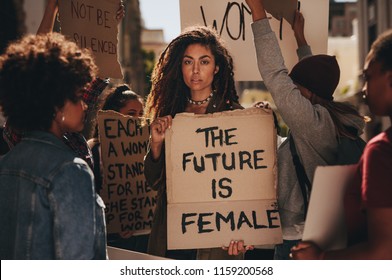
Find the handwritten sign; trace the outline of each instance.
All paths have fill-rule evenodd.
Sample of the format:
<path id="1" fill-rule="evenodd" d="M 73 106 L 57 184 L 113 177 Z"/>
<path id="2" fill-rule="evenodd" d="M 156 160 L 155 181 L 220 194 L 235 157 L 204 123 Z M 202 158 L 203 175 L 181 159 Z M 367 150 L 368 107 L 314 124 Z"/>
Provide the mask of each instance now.
<path id="1" fill-rule="evenodd" d="M 166 134 L 167 199 L 168 203 L 168 249 L 206 248 L 227 246 L 232 239 L 239 240 L 244 240 L 246 244 L 260 245 L 278 243 L 282 241 L 280 222 L 277 206 L 275 185 L 276 181 L 276 135 L 272 113 L 256 108 L 204 115 L 177 114 L 173 121 L 172 127 Z"/>
<path id="2" fill-rule="evenodd" d="M 261 79 L 255 57 L 255 50 L 251 28 L 252 18 L 250 10 L 245 1 L 211 0 L 180 0 L 181 25 L 181 29 L 194 25 L 199 25 L 210 26 L 216 29 L 227 44 L 229 50 L 233 57 L 235 66 L 235 79 L 238 81 L 257 81 Z M 308 42 L 311 47 L 314 54 L 327 53 L 328 25 L 329 1 L 325 0 L 301 0 L 301 11 L 304 15 L 306 21 L 305 26 L 305 34 Z M 279 40 L 280 47 L 285 61 L 286 67 L 290 70 L 298 61 L 296 53 L 297 46 L 291 25 L 285 20 L 282 27 L 282 40 Z M 272 28 L 279 38 L 280 26 L 280 21 L 271 16 L 270 23 Z"/>
<path id="3" fill-rule="evenodd" d="M 94 54 L 96 63 L 99 69 L 99 76 L 104 78 L 109 77 L 122 79 L 123 77 L 118 59 L 117 47 L 118 43 L 117 37 L 118 33 L 118 23 L 116 19 L 116 13 L 119 7 L 119 0 L 59 0 L 59 8 L 61 24 L 61 32 L 70 39 L 76 42 L 79 47 L 90 49 Z"/>
<path id="4" fill-rule="evenodd" d="M 147 183 L 144 176 L 144 157 L 147 152 L 148 141 L 149 137 L 149 126 L 141 126 L 139 119 L 122 115 L 113 111 L 98 111 L 98 119 L 99 135 L 101 146 L 101 153 L 103 165 L 103 176 L 104 182 L 101 194 L 106 206 L 105 213 L 106 217 L 107 229 L 109 233 L 116 233 L 126 231 L 132 231 L 136 234 L 146 234 L 150 232 L 152 225 L 152 220 L 156 202 L 156 192 L 151 189 Z"/>
<path id="5" fill-rule="evenodd" d="M 321 166 L 317 167 L 314 177 L 312 191 L 310 199 L 306 222 L 304 227 L 303 240 L 307 241 L 311 241 L 315 243 L 322 249 L 328 251 L 342 249 L 347 246 L 347 231 L 345 222 L 344 207 L 344 196 L 348 187 L 353 182 L 355 174 L 357 171 L 357 165 L 346 165 L 344 166 Z"/>

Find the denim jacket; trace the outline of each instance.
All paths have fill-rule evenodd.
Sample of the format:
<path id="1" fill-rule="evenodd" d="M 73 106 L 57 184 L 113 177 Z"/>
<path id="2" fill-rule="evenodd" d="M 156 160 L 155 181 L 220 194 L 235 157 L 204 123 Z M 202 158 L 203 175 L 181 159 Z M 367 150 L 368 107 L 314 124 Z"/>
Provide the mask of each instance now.
<path id="1" fill-rule="evenodd" d="M 4 156 L 0 160 L 0 259 L 106 259 L 106 232 L 104 216 L 104 204 L 100 197 L 95 192 L 92 172 L 84 160 L 79 158 L 59 139 L 50 133 L 34 131 L 26 135 L 20 143 Z"/>

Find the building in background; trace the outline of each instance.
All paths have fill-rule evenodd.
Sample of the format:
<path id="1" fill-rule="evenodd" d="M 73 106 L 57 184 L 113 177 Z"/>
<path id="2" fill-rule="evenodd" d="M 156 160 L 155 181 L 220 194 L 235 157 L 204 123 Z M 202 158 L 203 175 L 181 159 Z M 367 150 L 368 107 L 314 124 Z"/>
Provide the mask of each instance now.
<path id="1" fill-rule="evenodd" d="M 336 56 L 342 70 L 341 80 L 336 93 L 337 100 L 347 100 L 361 107 L 361 111 L 365 114 L 370 114 L 367 110 L 367 106 L 363 105 L 360 91 L 361 83 L 359 79 L 363 63 L 372 43 L 379 34 L 388 29 L 392 28 L 392 0 L 330 0 L 328 53 Z M 124 82 L 130 83 L 135 90 L 145 96 L 148 94 L 150 77 L 153 66 L 162 50 L 166 47 L 163 30 L 157 29 L 151 30 L 145 29 L 139 6 L 139 1 L 149 1 L 147 0 L 125 0 L 127 11 L 127 18 L 123 20 L 119 40 L 120 62 L 124 70 Z M 43 15 L 47 0 L 0 0 L 0 19 L 2 23 L 0 31 L 0 42 L 2 52 L 7 44 L 26 33 L 36 33 Z M 256 100 L 261 97 L 265 97 L 265 87 L 262 82 L 237 82 L 237 89 L 240 96 L 245 95 L 242 99 L 248 103 Z M 389 126 L 389 121 L 386 117 L 380 119 L 373 117 L 373 122 L 368 124 L 367 139 Z M 250 89 L 260 89 L 260 94 L 254 91 L 244 91 Z M 56 22 L 54 30 L 58 30 L 58 22 Z"/>
<path id="2" fill-rule="evenodd" d="M 367 54 L 372 44 L 379 34 L 380 34 L 387 30 L 392 28 L 392 0 L 357 0 L 358 14 L 358 23 L 359 55 L 359 61 L 361 69 Z M 379 117 L 371 116 L 373 120 L 372 122 L 368 124 L 366 132 L 367 138 L 370 138 L 389 127 L 390 125 L 390 120 L 386 117 L 381 118 Z M 368 110 L 366 105 L 363 109 L 364 111 Z"/>

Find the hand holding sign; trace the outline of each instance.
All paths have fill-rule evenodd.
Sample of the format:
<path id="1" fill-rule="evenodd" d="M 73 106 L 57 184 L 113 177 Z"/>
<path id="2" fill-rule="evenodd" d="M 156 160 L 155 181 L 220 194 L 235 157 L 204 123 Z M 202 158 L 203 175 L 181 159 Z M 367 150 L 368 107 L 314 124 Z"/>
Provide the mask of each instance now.
<path id="1" fill-rule="evenodd" d="M 306 40 L 305 37 L 304 30 L 305 24 L 305 20 L 303 14 L 297 10 L 295 13 L 295 16 L 294 21 L 292 26 L 294 33 L 295 38 L 297 42 L 298 47 L 308 45 Z"/>
<path id="2" fill-rule="evenodd" d="M 306 242 L 301 242 L 296 246 L 292 247 L 290 256 L 292 259 L 299 260 L 319 260 L 324 259 L 324 253 L 317 245 L 312 242 L 304 241 Z"/>
<path id="3" fill-rule="evenodd" d="M 296 9 L 297 11 L 297 0 L 264 0 L 264 7 L 268 13 L 269 13 L 275 18 L 279 20 L 283 18 L 292 25 L 293 25 L 295 14 Z"/>
<path id="4" fill-rule="evenodd" d="M 119 23 L 125 16 L 125 8 L 122 0 L 121 0 L 119 8 L 116 13 L 116 18 Z"/>
<path id="5" fill-rule="evenodd" d="M 241 253 L 244 253 L 249 250 L 253 250 L 254 248 L 254 246 L 250 245 L 245 245 L 243 240 L 238 241 L 236 240 L 232 240 L 230 243 L 229 247 L 222 247 L 223 250 L 227 250 L 229 255 L 237 255 Z"/>
<path id="6" fill-rule="evenodd" d="M 163 143 L 163 142 L 165 138 L 165 133 L 167 129 L 171 127 L 172 123 L 172 118 L 169 114 L 168 116 L 160 117 L 156 118 L 151 124 L 150 126 L 151 134 L 151 140 L 150 142 L 152 155 L 154 159 L 158 159 L 160 156 Z"/>

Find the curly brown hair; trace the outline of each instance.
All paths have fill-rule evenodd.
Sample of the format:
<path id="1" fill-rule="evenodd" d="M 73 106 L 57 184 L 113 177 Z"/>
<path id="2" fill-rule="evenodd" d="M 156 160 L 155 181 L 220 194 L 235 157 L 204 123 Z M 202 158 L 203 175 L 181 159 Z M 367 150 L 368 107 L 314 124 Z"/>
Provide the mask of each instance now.
<path id="1" fill-rule="evenodd" d="M 0 58 L 0 104 L 10 126 L 16 129 L 25 131 L 38 130 L 47 131 L 50 127 L 57 108 L 63 107 L 67 99 L 76 102 L 77 98 L 76 94 L 79 90 L 83 90 L 95 77 L 97 69 L 90 51 L 81 49 L 74 43 L 65 39 L 63 35 L 55 33 L 38 35 L 29 35 L 11 44 Z"/>
<path id="2" fill-rule="evenodd" d="M 176 113 L 184 112 L 187 101 L 187 97 L 190 97 L 190 90 L 186 85 L 183 79 L 181 67 L 181 63 L 186 49 L 189 45 L 196 44 L 200 44 L 210 49 L 214 56 L 216 65 L 219 66 L 219 71 L 214 77 L 212 88 L 216 94 L 217 110 L 222 110 L 234 102 L 238 102 L 238 96 L 235 88 L 233 66 L 233 60 L 223 42 L 217 32 L 211 28 L 203 26 L 194 26 L 187 29 L 171 42 L 161 54 L 152 74 L 152 87 L 146 103 L 146 117 L 152 120 L 158 117 L 168 115 L 174 117 Z"/>

